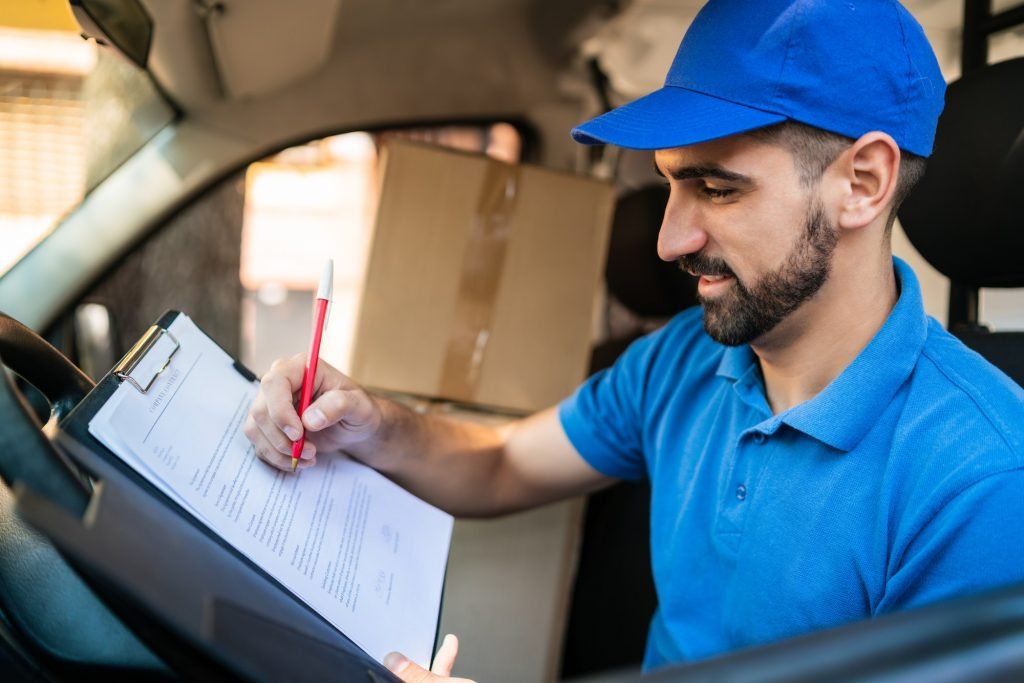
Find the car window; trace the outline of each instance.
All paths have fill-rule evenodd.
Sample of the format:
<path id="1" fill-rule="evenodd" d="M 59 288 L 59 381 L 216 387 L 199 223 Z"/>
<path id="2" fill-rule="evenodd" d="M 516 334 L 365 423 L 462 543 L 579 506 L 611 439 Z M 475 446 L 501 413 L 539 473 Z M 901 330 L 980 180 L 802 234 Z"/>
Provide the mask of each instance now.
<path id="1" fill-rule="evenodd" d="M 106 310 L 96 334 L 80 329 L 76 345 L 81 366 L 101 375 L 167 308 L 187 312 L 215 340 L 259 374 L 266 370 L 273 359 L 303 350 L 308 341 L 313 295 L 326 258 L 334 259 L 334 300 L 324 342 L 326 360 L 346 369 L 376 207 L 379 150 L 388 138 L 402 137 L 491 156 L 509 162 L 520 160 L 523 143 L 518 130 L 507 123 L 473 126 L 442 126 L 334 135 L 289 148 L 248 165 L 198 197 L 124 259 L 78 302 L 76 322 L 89 325 L 82 313 L 100 305 Z M 111 337 L 105 357 L 92 360 L 80 354 L 106 343 L 89 339 L 98 335 Z"/>
<path id="2" fill-rule="evenodd" d="M 0 222 L 0 276 L 56 226 L 62 216 L 79 203 L 89 191 L 174 118 L 174 110 L 164 101 L 145 72 L 71 31 L 0 27 Z"/>

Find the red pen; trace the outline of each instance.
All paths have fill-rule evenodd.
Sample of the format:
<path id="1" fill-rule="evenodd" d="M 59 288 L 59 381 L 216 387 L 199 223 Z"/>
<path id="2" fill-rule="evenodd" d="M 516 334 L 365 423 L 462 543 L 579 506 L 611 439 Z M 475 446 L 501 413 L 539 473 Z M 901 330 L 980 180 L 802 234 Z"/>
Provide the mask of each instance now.
<path id="1" fill-rule="evenodd" d="M 298 412 L 300 419 L 310 404 L 317 367 L 321 341 L 331 299 L 333 286 L 333 260 L 328 260 L 324 268 L 314 303 L 314 324 L 310 348 L 301 388 L 301 394 Z M 293 444 L 291 470 L 296 470 L 305 441 L 305 429 L 302 434 Z"/>

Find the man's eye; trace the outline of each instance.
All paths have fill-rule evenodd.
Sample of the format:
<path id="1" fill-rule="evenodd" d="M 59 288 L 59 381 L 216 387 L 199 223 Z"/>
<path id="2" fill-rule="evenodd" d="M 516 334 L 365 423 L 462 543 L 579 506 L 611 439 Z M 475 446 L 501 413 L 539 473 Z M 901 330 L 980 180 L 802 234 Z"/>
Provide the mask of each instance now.
<path id="1" fill-rule="evenodd" d="M 723 199 L 727 198 L 734 193 L 734 189 L 728 189 L 716 188 L 705 186 L 700 190 L 705 196 L 711 199 Z"/>

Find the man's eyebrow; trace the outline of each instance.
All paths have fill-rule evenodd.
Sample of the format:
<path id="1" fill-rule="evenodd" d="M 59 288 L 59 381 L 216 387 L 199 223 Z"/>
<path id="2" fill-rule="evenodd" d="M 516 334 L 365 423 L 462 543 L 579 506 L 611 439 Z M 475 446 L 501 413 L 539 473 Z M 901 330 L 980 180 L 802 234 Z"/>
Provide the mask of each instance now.
<path id="1" fill-rule="evenodd" d="M 725 169 L 715 164 L 706 165 L 692 165 L 669 170 L 667 176 L 675 180 L 684 180 L 710 178 L 742 185 L 754 185 L 754 180 L 748 176 Z M 654 168 L 655 172 L 665 178 L 667 174 L 663 172 L 655 161 Z"/>

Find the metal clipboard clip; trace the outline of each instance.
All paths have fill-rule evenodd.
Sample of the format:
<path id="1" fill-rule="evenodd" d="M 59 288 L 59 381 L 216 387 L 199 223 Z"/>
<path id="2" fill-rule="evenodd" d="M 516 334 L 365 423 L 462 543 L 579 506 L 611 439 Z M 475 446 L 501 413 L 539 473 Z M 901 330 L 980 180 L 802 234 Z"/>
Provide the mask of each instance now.
<path id="1" fill-rule="evenodd" d="M 126 381 L 133 385 L 139 392 L 145 394 L 159 375 L 169 366 L 172 358 L 180 348 L 180 343 L 170 332 L 154 324 L 111 371 L 120 381 Z M 166 353 L 162 351 L 160 358 L 149 358 L 148 353 L 155 348 L 164 336 L 174 345 Z M 136 378 L 136 371 L 142 372 L 142 377 Z M 160 346 L 167 347 L 166 343 Z"/>

